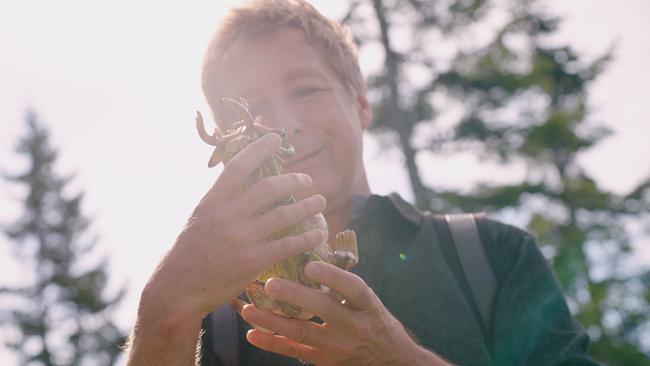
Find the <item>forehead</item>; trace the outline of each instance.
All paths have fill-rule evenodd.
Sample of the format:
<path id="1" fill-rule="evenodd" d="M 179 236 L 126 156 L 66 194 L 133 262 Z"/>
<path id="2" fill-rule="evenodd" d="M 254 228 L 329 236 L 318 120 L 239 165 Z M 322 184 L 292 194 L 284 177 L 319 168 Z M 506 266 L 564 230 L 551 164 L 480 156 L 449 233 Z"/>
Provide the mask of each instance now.
<path id="1" fill-rule="evenodd" d="M 319 79 L 323 81 L 331 81 L 336 78 L 333 70 L 326 61 L 323 51 L 317 45 L 311 44 L 303 31 L 296 28 L 285 26 L 257 34 L 241 36 L 232 44 L 224 55 L 217 72 L 217 87 L 221 96 L 246 96 L 255 93 L 264 83 L 279 86 L 283 84 L 303 79 Z"/>

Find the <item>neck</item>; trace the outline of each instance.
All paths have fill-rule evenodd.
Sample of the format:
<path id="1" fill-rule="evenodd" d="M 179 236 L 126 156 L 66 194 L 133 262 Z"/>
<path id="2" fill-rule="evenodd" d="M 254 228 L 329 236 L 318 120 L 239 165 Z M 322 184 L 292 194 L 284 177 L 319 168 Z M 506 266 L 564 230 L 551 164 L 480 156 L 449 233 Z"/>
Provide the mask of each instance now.
<path id="1" fill-rule="evenodd" d="M 355 197 L 362 195 L 367 196 L 371 194 L 364 171 L 362 178 L 352 191 L 340 202 L 328 206 L 324 213 L 326 219 L 328 224 L 328 231 L 330 244 L 335 239 L 336 234 L 346 229 L 352 218 L 355 201 Z"/>

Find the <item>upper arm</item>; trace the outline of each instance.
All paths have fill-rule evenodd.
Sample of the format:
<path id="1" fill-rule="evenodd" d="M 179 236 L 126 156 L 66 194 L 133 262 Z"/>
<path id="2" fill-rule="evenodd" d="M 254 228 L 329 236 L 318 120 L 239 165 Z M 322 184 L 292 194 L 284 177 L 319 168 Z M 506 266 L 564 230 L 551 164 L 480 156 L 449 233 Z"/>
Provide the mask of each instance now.
<path id="1" fill-rule="evenodd" d="M 493 312 L 491 331 L 491 349 L 497 364 L 508 365 L 559 365 L 565 363 L 591 365 L 596 365 L 586 355 L 586 350 L 589 340 L 583 329 L 572 317 L 561 289 L 548 262 L 540 251 L 533 236 L 519 229 L 492 221 L 487 221 L 487 230 L 483 227 L 482 236 L 488 235 L 485 245 L 487 255 L 493 267 L 498 286 Z"/>

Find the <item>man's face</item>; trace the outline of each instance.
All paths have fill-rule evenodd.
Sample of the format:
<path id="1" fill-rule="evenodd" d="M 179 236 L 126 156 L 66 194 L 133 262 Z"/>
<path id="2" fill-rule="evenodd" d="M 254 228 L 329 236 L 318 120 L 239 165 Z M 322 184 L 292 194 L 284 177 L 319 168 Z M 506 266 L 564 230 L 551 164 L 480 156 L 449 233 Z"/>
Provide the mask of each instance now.
<path id="1" fill-rule="evenodd" d="M 321 193 L 328 199 L 328 210 L 346 203 L 354 194 L 367 193 L 367 185 L 361 157 L 362 143 L 362 130 L 370 124 L 371 115 L 364 95 L 359 95 L 343 84 L 326 61 L 318 46 L 309 44 L 303 31 L 289 27 L 282 27 L 258 35 L 241 37 L 232 44 L 217 71 L 215 82 L 219 91 L 218 97 L 243 97 L 247 99 L 253 114 L 261 116 L 263 125 L 274 128 L 287 127 L 289 142 L 295 147 L 296 155 L 286 162 L 284 172 L 305 172 L 313 178 L 314 187 L 304 195 Z"/>

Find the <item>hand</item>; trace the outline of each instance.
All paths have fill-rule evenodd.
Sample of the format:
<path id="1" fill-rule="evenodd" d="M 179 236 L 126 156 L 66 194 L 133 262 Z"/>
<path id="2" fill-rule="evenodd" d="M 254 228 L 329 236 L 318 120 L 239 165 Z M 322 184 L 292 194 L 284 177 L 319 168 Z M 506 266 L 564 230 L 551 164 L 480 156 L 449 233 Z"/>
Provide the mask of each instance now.
<path id="1" fill-rule="evenodd" d="M 260 211 L 278 199 L 290 194 L 305 193 L 311 185 L 310 178 L 302 174 L 289 174 L 264 178 L 242 193 L 243 184 L 250 174 L 280 148 L 281 138 L 274 134 L 269 134 L 254 142 L 230 160 L 217 180 L 197 206 L 183 231 L 160 263 L 143 291 L 129 345 L 128 365 L 172 364 L 177 365 L 194 365 L 194 361 L 201 322 L 205 315 L 217 307 L 226 303 L 242 290 L 264 267 L 301 252 L 312 249 L 324 239 L 326 233 L 316 230 L 270 242 L 265 241 L 272 233 L 295 224 L 325 209 L 325 199 L 317 194 L 290 205 L 278 207 L 259 216 Z"/>
<path id="2" fill-rule="evenodd" d="M 310 262 L 305 269 L 305 275 L 339 293 L 346 299 L 340 304 L 331 295 L 323 291 L 309 288 L 294 282 L 275 278 L 268 280 L 265 289 L 269 296 L 303 307 L 306 311 L 314 313 L 325 322 L 321 325 L 308 321 L 292 319 L 248 305 L 242 309 L 242 317 L 251 324 L 273 331 L 275 334 L 253 329 L 247 335 L 248 341 L 259 348 L 309 362 L 318 365 L 445 365 L 444 361 L 415 343 L 402 325 L 383 305 L 379 299 L 359 276 L 323 262 Z"/>
<path id="3" fill-rule="evenodd" d="M 311 185 L 311 179 L 306 175 L 296 173 L 264 178 L 242 194 L 242 187 L 246 178 L 275 152 L 280 148 L 281 138 L 275 134 L 268 134 L 254 142 L 228 162 L 220 176 L 195 209 L 186 227 L 159 265 L 146 287 L 142 297 L 141 306 L 160 315 L 167 314 L 161 307 L 172 308 L 177 316 L 204 315 L 233 298 L 261 272 L 264 267 L 301 252 L 312 249 L 323 240 L 325 234 L 320 229 L 266 243 L 266 238 L 277 231 L 295 224 L 323 210 L 326 204 L 324 197 L 315 195 L 292 204 L 273 209 L 260 216 L 259 212 L 281 197 L 306 191 Z"/>

